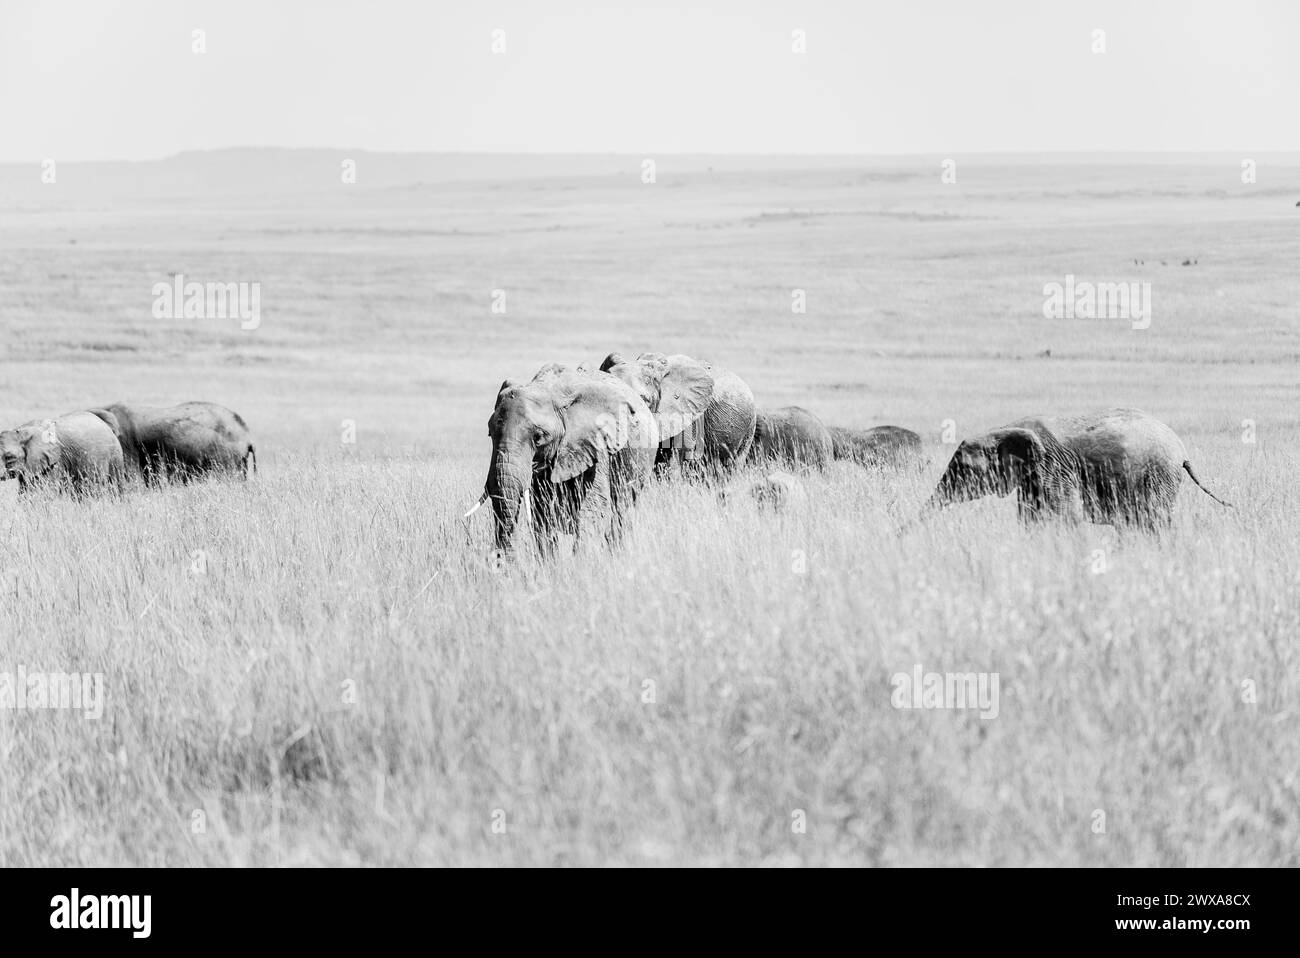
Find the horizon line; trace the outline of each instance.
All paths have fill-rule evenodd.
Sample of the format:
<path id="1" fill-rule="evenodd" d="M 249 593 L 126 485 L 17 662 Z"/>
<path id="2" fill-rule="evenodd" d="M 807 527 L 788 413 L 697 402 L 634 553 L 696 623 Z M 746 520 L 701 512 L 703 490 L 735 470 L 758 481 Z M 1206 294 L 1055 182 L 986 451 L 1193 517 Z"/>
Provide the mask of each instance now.
<path id="1" fill-rule="evenodd" d="M 119 158 L 73 159 L 62 160 L 49 156 L 32 159 L 0 159 L 0 166 L 39 165 L 49 159 L 68 164 L 134 164 L 163 163 L 189 156 L 235 152 L 297 153 L 322 152 L 414 158 L 419 157 L 500 157 L 504 158 L 621 157 L 710 157 L 751 159 L 774 158 L 814 159 L 945 157 L 1049 157 L 1082 156 L 1107 157 L 1218 155 L 1250 158 L 1255 156 L 1286 155 L 1300 156 L 1300 149 L 1273 148 L 1256 150 L 1210 149 L 1004 149 L 947 151 L 931 150 L 907 151 L 802 151 L 784 152 L 686 150 L 662 151 L 592 150 L 525 151 L 513 150 L 415 150 L 320 146 L 235 145 L 231 146 L 186 149 L 161 156 L 133 159 Z"/>

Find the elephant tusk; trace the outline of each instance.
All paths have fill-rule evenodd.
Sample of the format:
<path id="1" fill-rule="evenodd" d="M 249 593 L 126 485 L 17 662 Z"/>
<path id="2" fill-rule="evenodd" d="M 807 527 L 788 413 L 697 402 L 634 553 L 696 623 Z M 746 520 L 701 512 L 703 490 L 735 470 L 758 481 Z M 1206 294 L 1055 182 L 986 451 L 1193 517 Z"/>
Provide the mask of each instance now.
<path id="1" fill-rule="evenodd" d="M 486 502 L 489 497 L 487 492 L 485 491 L 476 504 L 465 513 L 463 517 L 467 519 L 480 509 L 484 502 Z"/>

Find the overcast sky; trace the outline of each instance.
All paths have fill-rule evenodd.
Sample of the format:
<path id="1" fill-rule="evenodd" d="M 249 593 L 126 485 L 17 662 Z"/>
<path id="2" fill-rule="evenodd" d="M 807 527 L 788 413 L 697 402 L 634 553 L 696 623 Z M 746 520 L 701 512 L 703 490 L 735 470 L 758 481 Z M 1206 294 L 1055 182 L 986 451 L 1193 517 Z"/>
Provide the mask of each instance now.
<path id="1" fill-rule="evenodd" d="M 238 146 L 330 147 L 396 151 L 906 153 L 1048 150 L 1300 150 L 1300 2 L 1070 2 L 1066 0 L 827 2 L 622 3 L 353 0 L 134 0 L 0 0 L 0 161 L 150 159 L 186 150 Z M 792 30 L 806 31 L 806 54 L 792 53 Z M 191 52 L 194 29 L 206 31 L 206 53 Z M 495 29 L 505 31 L 505 53 L 491 51 Z M 1104 30 L 1105 53 L 1092 52 L 1096 29 Z"/>

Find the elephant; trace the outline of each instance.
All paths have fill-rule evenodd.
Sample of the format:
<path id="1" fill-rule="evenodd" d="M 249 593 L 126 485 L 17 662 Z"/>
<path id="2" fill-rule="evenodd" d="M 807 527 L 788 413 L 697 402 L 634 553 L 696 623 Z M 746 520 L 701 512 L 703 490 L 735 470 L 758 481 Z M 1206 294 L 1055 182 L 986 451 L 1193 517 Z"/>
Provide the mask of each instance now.
<path id="1" fill-rule="evenodd" d="M 256 452 L 248 427 L 238 414 L 222 406 L 206 402 L 187 402 L 166 408 L 117 403 L 103 408 L 118 422 L 117 435 L 124 453 L 128 478 L 143 480 L 148 486 L 164 480 L 188 481 L 207 474 L 220 473 L 248 475 L 250 465 L 256 472 Z"/>
<path id="2" fill-rule="evenodd" d="M 3 457 L 3 479 L 16 478 L 20 493 L 43 486 L 65 489 L 77 495 L 104 490 L 121 490 L 124 478 L 124 456 L 117 435 L 118 424 L 111 414 L 100 411 L 78 411 L 53 419 L 35 420 L 0 433 L 0 453 Z"/>
<path id="3" fill-rule="evenodd" d="M 802 482 L 790 473 L 777 470 L 753 482 L 748 489 L 749 494 L 762 510 L 769 508 L 776 513 L 806 505 L 807 495 Z"/>
<path id="4" fill-rule="evenodd" d="M 716 364 L 679 354 L 670 356 L 648 351 L 629 361 L 616 352 L 608 354 L 599 367 L 636 390 L 656 418 L 662 446 L 656 456 L 657 471 L 662 475 L 671 473 L 677 463 L 685 475 L 724 475 L 744 463 L 753 439 L 756 411 L 752 390 L 738 375 Z"/>
<path id="5" fill-rule="evenodd" d="M 833 459 L 853 462 L 866 467 L 920 465 L 923 457 L 921 437 L 915 432 L 898 426 L 886 425 L 863 430 L 834 426 L 827 427 L 832 440 Z"/>
<path id="6" fill-rule="evenodd" d="M 626 383 L 607 373 L 551 364 L 542 368 L 529 383 L 502 382 L 488 426 L 493 448 L 481 504 L 490 498 L 495 518 L 495 543 L 497 554 L 513 560 L 515 532 L 526 496 L 531 502 L 534 539 L 543 558 L 553 556 L 561 532 L 575 535 L 575 552 L 601 535 L 612 545 L 619 541 L 628 523 L 628 513 L 652 471 L 659 440 L 657 421 L 641 397 Z"/>
<path id="7" fill-rule="evenodd" d="M 962 442 L 951 459 L 922 515 L 951 504 L 990 495 L 1005 496 L 1015 493 L 1022 522 L 1052 517 L 1153 529 L 1169 525 L 1183 471 L 1216 502 L 1231 507 L 1200 484 L 1181 441 L 1171 428 L 1138 409 L 1119 408 L 1087 415 L 1050 418 L 1033 416 Z"/>
<path id="8" fill-rule="evenodd" d="M 773 409 L 758 410 L 753 446 L 750 453 L 750 460 L 759 463 L 775 462 L 787 465 L 824 469 L 832 459 L 834 445 L 830 432 L 818 417 L 802 407 L 790 406 Z"/>

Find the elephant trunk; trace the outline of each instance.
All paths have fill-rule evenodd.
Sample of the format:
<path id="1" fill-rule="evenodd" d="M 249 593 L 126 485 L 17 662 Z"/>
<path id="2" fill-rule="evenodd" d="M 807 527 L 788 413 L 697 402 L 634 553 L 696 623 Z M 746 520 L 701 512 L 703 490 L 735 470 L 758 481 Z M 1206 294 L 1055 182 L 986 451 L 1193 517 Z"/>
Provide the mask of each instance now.
<path id="1" fill-rule="evenodd" d="M 495 545 L 498 550 L 507 555 L 513 554 L 513 540 L 526 490 L 531 482 L 532 474 L 532 451 L 521 443 L 500 440 L 494 448 L 486 485 L 487 495 L 491 498 L 495 519 Z"/>
<path id="2" fill-rule="evenodd" d="M 912 518 L 905 520 L 895 529 L 895 533 L 899 535 L 906 534 L 917 528 L 930 519 L 935 514 L 950 504 L 951 500 L 937 489 L 926 501 Z"/>
<path id="3" fill-rule="evenodd" d="M 951 462 L 939 480 L 927 504 L 927 511 L 933 512 L 953 504 L 978 498 L 990 492 L 990 477 L 983 472 L 971 470 L 958 462 Z"/>

